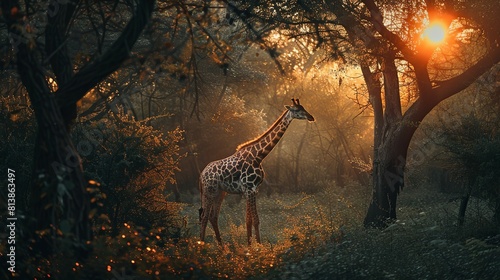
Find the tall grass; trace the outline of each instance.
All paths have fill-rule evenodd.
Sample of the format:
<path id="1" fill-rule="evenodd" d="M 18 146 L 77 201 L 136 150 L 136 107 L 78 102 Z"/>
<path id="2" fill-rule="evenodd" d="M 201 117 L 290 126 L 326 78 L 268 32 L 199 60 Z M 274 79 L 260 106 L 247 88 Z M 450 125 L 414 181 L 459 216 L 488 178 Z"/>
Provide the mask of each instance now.
<path id="1" fill-rule="evenodd" d="M 65 263 L 66 257 L 60 256 L 48 261 L 47 267 L 34 268 L 34 277 L 45 278 L 50 272 L 52 278 L 99 279 L 212 279 L 216 278 L 239 279 L 500 279 L 500 237 L 498 229 L 488 222 L 490 216 L 479 200 L 470 210 L 465 227 L 459 228 L 455 225 L 458 202 L 453 195 L 441 194 L 425 188 L 406 189 L 401 195 L 398 208 L 399 220 L 384 230 L 371 230 L 362 228 L 362 222 L 369 199 L 369 189 L 355 184 L 339 189 L 333 182 L 325 190 L 316 194 L 261 195 L 258 199 L 262 244 L 246 245 L 245 212 L 245 201 L 235 196 L 229 196 L 223 205 L 219 221 L 224 245 L 219 247 L 214 240 L 212 228 L 208 227 L 206 242 L 199 242 L 198 204 L 179 204 L 179 231 L 173 235 L 171 228 L 158 228 L 147 231 L 132 224 L 123 224 L 117 239 L 104 234 L 93 241 L 94 250 L 91 256 L 79 263 Z"/>

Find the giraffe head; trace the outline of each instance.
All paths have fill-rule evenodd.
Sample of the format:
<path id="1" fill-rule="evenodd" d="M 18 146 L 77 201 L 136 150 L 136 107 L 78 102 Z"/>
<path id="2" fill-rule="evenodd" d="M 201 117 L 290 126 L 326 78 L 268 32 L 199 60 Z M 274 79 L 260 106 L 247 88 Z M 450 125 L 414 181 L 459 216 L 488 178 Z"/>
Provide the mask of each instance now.
<path id="1" fill-rule="evenodd" d="M 284 106 L 291 112 L 293 118 L 298 119 L 306 119 L 309 121 L 313 121 L 315 120 L 313 116 L 306 111 L 302 105 L 300 105 L 299 99 L 294 99 L 292 98 L 293 105 L 289 106 L 289 105 Z"/>

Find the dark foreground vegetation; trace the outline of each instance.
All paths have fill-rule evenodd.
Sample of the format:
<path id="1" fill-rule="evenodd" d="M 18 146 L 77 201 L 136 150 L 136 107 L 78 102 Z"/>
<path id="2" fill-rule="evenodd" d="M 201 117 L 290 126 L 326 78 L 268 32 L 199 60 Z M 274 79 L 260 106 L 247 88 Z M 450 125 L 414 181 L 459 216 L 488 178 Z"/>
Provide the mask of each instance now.
<path id="1" fill-rule="evenodd" d="M 362 228 L 362 219 L 369 196 L 366 187 L 354 184 L 341 188 L 332 183 L 324 190 L 315 194 L 294 194 L 261 196 L 260 207 L 263 243 L 247 246 L 243 215 L 245 203 L 230 196 L 221 213 L 221 227 L 224 243 L 222 247 L 217 246 L 212 231 L 208 232 L 208 242 L 199 243 L 196 211 L 198 206 L 171 202 L 172 218 L 171 227 L 146 228 L 127 223 L 120 224 L 117 237 L 109 234 L 104 224 L 93 244 L 94 250 L 86 259 L 75 263 L 70 261 L 63 255 L 49 259 L 41 260 L 33 256 L 26 259 L 19 269 L 28 270 L 31 275 L 39 279 L 54 277 L 65 279 L 205 279 L 219 278 L 240 279 L 459 279 L 498 279 L 499 275 L 500 236 L 497 227 L 491 223 L 492 212 L 482 200 L 473 199 L 463 227 L 456 226 L 459 203 L 456 195 L 444 194 L 422 186 L 414 186 L 401 197 L 400 217 L 398 221 L 383 231 Z"/>

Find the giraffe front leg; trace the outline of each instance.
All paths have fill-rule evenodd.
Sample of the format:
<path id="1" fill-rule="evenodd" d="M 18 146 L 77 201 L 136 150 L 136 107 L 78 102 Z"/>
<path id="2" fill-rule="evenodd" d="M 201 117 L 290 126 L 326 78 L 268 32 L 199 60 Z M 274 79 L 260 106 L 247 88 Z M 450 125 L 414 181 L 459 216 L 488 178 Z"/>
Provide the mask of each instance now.
<path id="1" fill-rule="evenodd" d="M 252 220 L 255 231 L 256 240 L 260 245 L 261 241 L 260 238 L 259 223 L 260 223 L 258 214 L 257 209 L 256 197 L 256 193 L 254 193 L 249 198 L 252 209 L 251 214 L 252 212 Z"/>
<path id="2" fill-rule="evenodd" d="M 255 230 L 255 234 L 257 243 L 261 243 L 260 241 L 259 220 L 256 203 L 256 192 L 249 194 L 247 198 L 247 236 L 249 246 L 251 243 L 252 229 L 252 224 Z"/>

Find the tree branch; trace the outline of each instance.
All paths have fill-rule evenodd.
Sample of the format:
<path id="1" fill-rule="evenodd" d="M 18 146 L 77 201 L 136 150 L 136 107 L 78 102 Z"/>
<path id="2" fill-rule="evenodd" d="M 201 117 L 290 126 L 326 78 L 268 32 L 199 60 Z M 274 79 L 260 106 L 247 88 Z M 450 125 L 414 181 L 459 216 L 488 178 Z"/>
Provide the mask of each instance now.
<path id="1" fill-rule="evenodd" d="M 139 0 L 135 11 L 132 17 L 122 33 L 119 37 L 109 48 L 105 53 L 97 58 L 91 63 L 83 67 L 79 72 L 74 75 L 70 81 L 60 88 L 57 92 L 57 98 L 58 104 L 62 107 L 74 104 L 79 100 L 90 90 L 109 75 L 118 69 L 123 61 L 128 58 L 132 47 L 136 42 L 145 26 L 149 21 L 151 17 L 155 2 L 154 0 Z"/>
<path id="2" fill-rule="evenodd" d="M 47 9 L 47 16 L 48 20 L 45 35 L 45 49 L 53 71 L 55 75 L 58 86 L 62 86 L 70 80 L 72 75 L 72 64 L 69 57 L 66 42 L 67 37 L 66 34 L 66 29 L 74 13 L 79 1 L 75 3 L 69 1 L 66 3 L 60 3 L 53 0 Z"/>
<path id="3" fill-rule="evenodd" d="M 238 7 L 229 1 L 225 2 L 231 10 L 240 18 L 245 25 L 248 30 L 255 36 L 255 41 L 262 45 L 265 49 L 265 50 L 276 65 L 281 74 L 285 75 L 285 71 L 278 59 L 278 54 L 276 51 L 276 49 L 269 46 L 264 39 L 263 32 L 259 32 L 251 23 L 250 20 L 251 16 L 258 17 L 257 15 L 250 12 L 254 7 L 252 4 L 248 9 L 244 10 L 239 9 Z"/>
<path id="4" fill-rule="evenodd" d="M 34 36 L 32 33 L 24 13 L 18 1 L 1 1 L 2 15 L 5 20 L 11 40 L 12 45 L 16 53 L 18 73 L 23 84 L 27 91 L 30 98 L 31 105 L 34 109 L 37 119 L 42 117 L 41 113 L 45 96 L 50 96 L 50 90 L 45 79 L 44 71 L 38 59 L 38 55 Z"/>
<path id="5" fill-rule="evenodd" d="M 498 46 L 492 48 L 484 57 L 480 59 L 473 65 L 460 74 L 452 78 L 445 81 L 436 82 L 437 86 L 432 90 L 432 96 L 439 102 L 465 89 L 469 86 L 475 81 L 483 74 L 496 64 L 500 62 L 500 46 L 496 45 Z"/>
<path id="6" fill-rule="evenodd" d="M 376 31 L 380 34 L 387 40 L 396 46 L 398 50 L 402 53 L 406 60 L 412 64 L 418 59 L 415 54 L 406 44 L 400 37 L 389 30 L 383 23 L 383 18 L 380 10 L 373 0 L 363 0 L 363 2 L 370 11 L 371 17 L 371 21 Z"/>
<path id="7" fill-rule="evenodd" d="M 382 87 L 378 75 L 378 73 L 374 73 L 370 71 L 369 65 L 364 63 L 360 63 L 361 68 L 364 79 L 366 83 L 369 94 L 369 99 L 373 109 L 375 122 L 374 125 L 374 139 L 375 147 L 379 146 L 382 140 L 382 128 L 384 124 L 383 111 L 383 105 L 382 101 L 381 92 Z"/>

